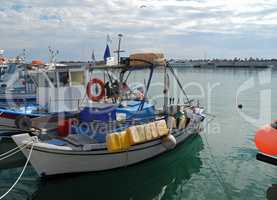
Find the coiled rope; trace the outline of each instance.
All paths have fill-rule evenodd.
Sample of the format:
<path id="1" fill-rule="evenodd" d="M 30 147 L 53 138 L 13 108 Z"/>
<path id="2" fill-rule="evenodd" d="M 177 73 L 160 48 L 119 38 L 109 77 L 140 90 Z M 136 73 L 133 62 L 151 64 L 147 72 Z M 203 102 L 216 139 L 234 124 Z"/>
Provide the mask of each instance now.
<path id="1" fill-rule="evenodd" d="M 4 157 L 0 159 L 1 160 L 2 160 L 11 156 L 15 154 L 15 152 L 14 152 L 9 155 L 6 154 L 9 152 L 12 152 L 12 150 L 14 151 L 16 149 L 20 149 L 16 151 L 16 154 L 19 150 L 20 151 L 25 148 L 27 148 L 31 143 L 30 151 L 25 164 L 19 176 L 11 187 L 1 196 L 0 195 L 0 200 L 4 198 L 5 196 L 9 194 L 9 193 L 17 184 L 21 178 L 26 169 L 27 166 L 30 160 L 34 145 L 35 141 L 32 141 L 28 143 L 23 145 L 18 146 L 18 147 L 11 150 L 1 155 L 1 156 L 5 155 L 8 155 Z"/>

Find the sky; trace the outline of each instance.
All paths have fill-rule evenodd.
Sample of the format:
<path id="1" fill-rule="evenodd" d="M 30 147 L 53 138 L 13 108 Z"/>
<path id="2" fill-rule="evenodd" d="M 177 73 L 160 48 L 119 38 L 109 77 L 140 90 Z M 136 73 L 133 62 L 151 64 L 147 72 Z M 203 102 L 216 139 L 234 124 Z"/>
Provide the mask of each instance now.
<path id="1" fill-rule="evenodd" d="M 266 58 L 277 58 L 277 0 L 271 0 L 64 0 L 60 1 L 54 0 L 0 0 L 0 49 L 4 49 L 7 56 L 17 56 L 23 49 L 27 49 L 27 59 L 43 59 L 47 61 L 49 55 L 48 46 L 59 50 L 58 60 L 90 60 L 93 49 L 97 59 L 102 59 L 106 43 L 106 37 L 108 33 L 112 40 L 111 49 L 116 50 L 118 33 L 123 33 L 122 48 L 127 52 L 123 54 L 145 51 L 157 51 L 165 53 L 167 58 L 193 59 L 204 58 L 232 58 L 236 57 L 245 58 L 253 57 Z"/>

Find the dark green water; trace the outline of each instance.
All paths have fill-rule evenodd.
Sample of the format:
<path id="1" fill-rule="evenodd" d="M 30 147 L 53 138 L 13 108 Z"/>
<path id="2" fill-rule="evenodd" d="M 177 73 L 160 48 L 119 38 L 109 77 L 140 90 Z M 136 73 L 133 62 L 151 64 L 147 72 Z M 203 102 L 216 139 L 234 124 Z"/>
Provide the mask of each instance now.
<path id="1" fill-rule="evenodd" d="M 188 92 L 192 96 L 197 97 L 210 113 L 216 115 L 215 119 L 206 126 L 205 130 L 200 136 L 191 138 L 172 151 L 151 160 L 129 167 L 112 171 L 59 177 L 45 181 L 38 178 L 31 166 L 29 166 L 18 184 L 6 199 L 103 199 L 196 199 L 248 199 L 255 200 L 266 199 L 266 191 L 273 183 L 277 183 L 277 168 L 254 159 L 257 152 L 253 141 L 255 129 L 267 120 L 277 118 L 277 71 L 250 70 L 244 69 L 184 69 L 177 72 Z M 0 195 L 4 193 L 13 183 L 21 171 L 17 164 L 12 162 L 7 165 L 1 162 L 0 177 Z M 154 84 L 149 94 L 159 104 L 161 97 L 156 95 L 162 91 L 161 75 L 157 73 L 154 77 Z M 171 83 L 171 95 L 177 100 L 181 93 L 177 88 L 176 84 Z M 243 108 L 240 112 L 237 108 L 236 96 L 239 90 L 238 103 L 242 104 Z M 142 77 L 141 75 L 136 75 L 131 79 L 134 81 Z M 16 167 L 11 169 L 5 169 L 12 166 Z M 211 86 L 216 86 L 212 91 Z"/>

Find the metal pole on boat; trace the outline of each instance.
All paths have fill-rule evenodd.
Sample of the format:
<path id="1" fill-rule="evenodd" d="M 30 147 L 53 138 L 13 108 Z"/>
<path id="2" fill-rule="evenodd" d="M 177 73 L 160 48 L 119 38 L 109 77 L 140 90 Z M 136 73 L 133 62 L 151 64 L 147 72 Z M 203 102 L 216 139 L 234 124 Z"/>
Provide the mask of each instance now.
<path id="1" fill-rule="evenodd" d="M 114 50 L 114 53 L 117 53 L 118 61 L 118 66 L 120 63 L 120 53 L 125 51 L 123 50 L 121 50 L 121 42 L 123 35 L 124 34 L 118 34 L 118 38 L 119 40 L 118 44 L 118 48 L 115 52 Z"/>
<path id="2" fill-rule="evenodd" d="M 164 91 L 163 89 L 164 97 L 164 106 L 163 110 L 164 108 L 164 113 L 167 114 L 168 114 L 168 86 L 167 82 L 168 84 L 167 75 L 167 67 L 165 64 L 164 69 Z"/>

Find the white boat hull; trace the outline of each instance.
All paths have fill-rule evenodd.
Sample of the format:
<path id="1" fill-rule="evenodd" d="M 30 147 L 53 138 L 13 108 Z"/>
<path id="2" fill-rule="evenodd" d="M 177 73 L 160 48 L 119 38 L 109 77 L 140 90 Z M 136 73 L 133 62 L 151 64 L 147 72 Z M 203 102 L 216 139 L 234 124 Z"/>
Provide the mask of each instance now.
<path id="1" fill-rule="evenodd" d="M 128 166 L 151 158 L 159 155 L 169 150 L 162 144 L 162 139 L 158 139 L 153 141 L 133 146 L 129 150 L 124 152 L 110 153 L 104 148 L 95 149 L 90 151 L 75 151 L 62 149 L 56 149 L 46 148 L 35 144 L 33 150 L 30 161 L 32 165 L 36 171 L 40 176 L 46 176 L 58 174 L 88 172 L 106 170 L 122 167 Z M 194 129 L 187 129 L 180 132 L 180 131 L 173 134 L 175 137 L 178 145 L 187 138 L 192 135 L 197 134 L 197 131 Z M 20 134 L 20 135 L 11 136 L 18 146 L 29 140 L 30 142 L 31 137 L 27 134 Z M 30 148 L 24 148 L 23 152 L 26 157 L 29 155 Z"/>

